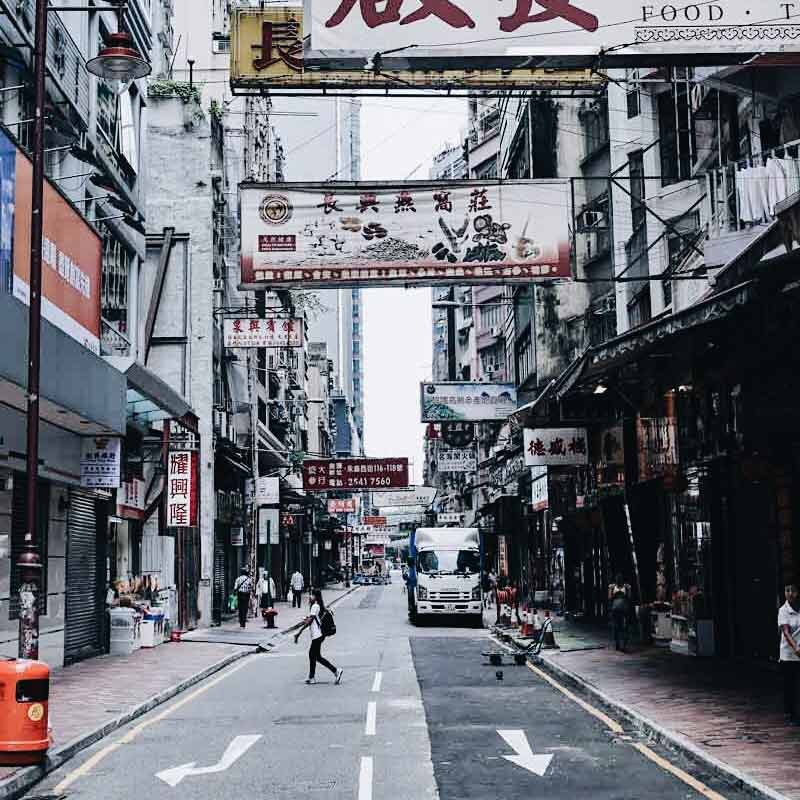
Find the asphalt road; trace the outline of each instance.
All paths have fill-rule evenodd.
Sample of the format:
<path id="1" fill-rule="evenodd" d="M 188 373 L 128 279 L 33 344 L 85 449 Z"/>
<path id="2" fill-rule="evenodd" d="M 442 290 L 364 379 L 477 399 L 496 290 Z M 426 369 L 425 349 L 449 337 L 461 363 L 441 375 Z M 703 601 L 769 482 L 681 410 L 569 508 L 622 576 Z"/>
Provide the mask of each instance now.
<path id="1" fill-rule="evenodd" d="M 28 799 L 50 796 L 94 800 L 141 797 L 156 800 L 188 796 L 204 800 L 252 797 L 280 800 L 297 797 L 369 800 L 423 800 L 440 797 L 445 800 L 495 797 L 633 799 L 721 798 L 736 800 L 747 795 L 715 782 L 672 752 L 650 750 L 636 736 L 598 712 L 594 715 L 539 674 L 524 666 L 504 666 L 502 681 L 481 654 L 491 645 L 486 632 L 456 625 L 414 628 L 407 623 L 401 581 L 388 587 L 361 588 L 336 605 L 337 635 L 325 643 L 324 654 L 346 671 L 339 687 L 325 669 L 318 672 L 318 685 L 306 686 L 308 634 L 297 646 L 288 641 L 271 653 L 249 657 L 82 753 L 32 791 Z M 524 756 L 520 765 L 505 758 L 516 753 Z"/>

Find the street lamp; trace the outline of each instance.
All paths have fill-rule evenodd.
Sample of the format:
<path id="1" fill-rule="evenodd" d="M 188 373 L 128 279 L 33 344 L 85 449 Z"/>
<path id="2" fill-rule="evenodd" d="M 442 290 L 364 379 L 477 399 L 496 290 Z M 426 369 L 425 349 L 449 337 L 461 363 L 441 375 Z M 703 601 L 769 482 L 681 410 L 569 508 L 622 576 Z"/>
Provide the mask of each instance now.
<path id="1" fill-rule="evenodd" d="M 45 142 L 46 62 L 48 0 L 36 0 L 33 60 L 34 84 L 34 117 L 32 147 L 32 159 L 30 271 L 27 392 L 26 470 L 27 514 L 24 547 L 17 561 L 20 578 L 20 598 L 18 655 L 24 659 L 38 659 L 39 618 L 38 599 L 41 582 L 42 564 L 37 541 L 38 521 L 37 493 L 39 458 L 39 402 L 40 380 L 41 306 L 44 173 Z M 121 31 L 108 37 L 107 45 L 86 66 L 94 75 L 120 80 L 129 80 L 150 74 L 150 66 L 133 47 L 129 35 Z M 102 9 L 94 7 L 60 7 L 57 11 L 96 11 Z M 122 3 L 115 3 L 120 29 L 124 7 Z"/>

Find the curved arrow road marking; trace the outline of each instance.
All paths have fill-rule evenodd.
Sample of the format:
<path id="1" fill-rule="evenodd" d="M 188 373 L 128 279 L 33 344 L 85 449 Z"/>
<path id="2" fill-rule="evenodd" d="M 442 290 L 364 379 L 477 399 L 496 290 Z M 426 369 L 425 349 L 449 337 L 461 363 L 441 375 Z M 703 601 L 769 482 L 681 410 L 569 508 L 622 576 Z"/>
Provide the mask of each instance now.
<path id="1" fill-rule="evenodd" d="M 544 776 L 553 757 L 553 754 L 533 754 L 524 730 L 497 730 L 497 732 L 515 752 L 515 755 L 502 755 L 503 758 L 542 777 Z"/>
<path id="2" fill-rule="evenodd" d="M 218 764 L 206 767 L 195 767 L 196 762 L 191 762 L 156 773 L 156 777 L 173 787 L 177 786 L 183 779 L 189 776 L 204 775 L 222 772 L 228 769 L 249 749 L 263 736 L 259 735 L 245 735 L 235 737 L 226 749 Z"/>

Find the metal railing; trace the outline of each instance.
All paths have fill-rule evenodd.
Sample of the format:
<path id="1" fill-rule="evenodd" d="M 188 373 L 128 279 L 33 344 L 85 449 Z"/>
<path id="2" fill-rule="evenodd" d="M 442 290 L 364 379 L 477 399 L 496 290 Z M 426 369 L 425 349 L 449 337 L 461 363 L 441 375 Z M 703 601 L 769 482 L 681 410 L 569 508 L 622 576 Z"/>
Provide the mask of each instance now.
<path id="1" fill-rule="evenodd" d="M 101 354 L 107 356 L 126 356 L 131 356 L 132 344 L 129 338 L 122 333 L 109 321 L 101 317 Z"/>
<path id="2" fill-rule="evenodd" d="M 776 203 L 800 190 L 800 140 L 793 140 L 783 145 L 709 171 L 705 175 L 707 200 L 708 238 L 718 238 L 728 233 L 744 230 L 762 223 L 769 223 L 775 218 L 774 207 Z M 777 162 L 770 166 L 772 160 Z"/>

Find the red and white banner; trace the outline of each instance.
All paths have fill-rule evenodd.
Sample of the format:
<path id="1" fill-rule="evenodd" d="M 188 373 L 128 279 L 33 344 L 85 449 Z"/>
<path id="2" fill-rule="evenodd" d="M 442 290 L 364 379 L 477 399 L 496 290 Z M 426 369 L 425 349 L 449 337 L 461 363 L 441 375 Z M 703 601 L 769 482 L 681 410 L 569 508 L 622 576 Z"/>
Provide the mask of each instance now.
<path id="1" fill-rule="evenodd" d="M 306 460 L 303 464 L 303 486 L 305 490 L 314 492 L 343 489 L 372 489 L 403 488 L 408 487 L 408 458 L 394 458 L 392 459 L 352 459 Z"/>
<path id="2" fill-rule="evenodd" d="M 145 482 L 138 478 L 133 478 L 128 481 L 123 482 L 117 493 L 117 512 L 119 516 L 127 519 L 142 520 L 144 517 L 145 505 Z"/>
<path id="3" fill-rule="evenodd" d="M 245 287 L 260 289 L 283 286 L 326 286 L 455 283 L 495 283 L 503 281 L 530 281 L 570 277 L 568 221 L 571 201 L 568 180 L 514 181 L 461 181 L 440 182 L 285 184 L 242 184 L 241 189 L 241 279 Z M 280 251 L 265 245 L 265 240 L 273 235 L 291 238 L 292 246 Z"/>
<path id="4" fill-rule="evenodd" d="M 197 525 L 197 480 L 196 476 L 197 458 L 197 451 L 175 450 L 168 452 L 167 490 L 167 519 L 166 523 L 168 527 L 193 527 Z"/>
<path id="5" fill-rule="evenodd" d="M 384 516 L 365 516 L 363 519 L 363 524 L 367 526 L 371 526 L 377 528 L 383 528 L 387 526 L 387 518 Z"/>

